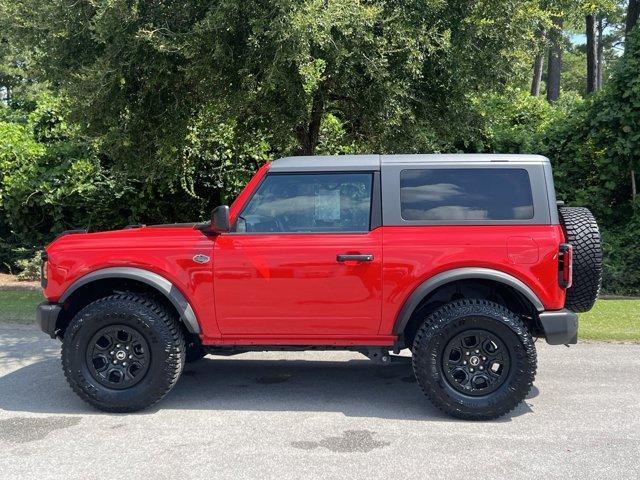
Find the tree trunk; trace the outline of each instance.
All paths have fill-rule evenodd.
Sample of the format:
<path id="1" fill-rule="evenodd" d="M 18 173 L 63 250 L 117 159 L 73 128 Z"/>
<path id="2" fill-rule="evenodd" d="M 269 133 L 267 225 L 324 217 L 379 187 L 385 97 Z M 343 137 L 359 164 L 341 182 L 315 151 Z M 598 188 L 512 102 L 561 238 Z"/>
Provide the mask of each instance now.
<path id="1" fill-rule="evenodd" d="M 597 62 L 596 85 L 596 90 L 602 89 L 603 79 L 604 61 L 603 52 L 604 48 L 603 43 L 603 31 L 604 29 L 603 20 L 600 16 L 597 23 Z"/>
<path id="2" fill-rule="evenodd" d="M 559 98 L 560 92 L 561 69 L 561 65 L 563 46 L 563 36 L 562 31 L 563 21 L 562 17 L 554 16 L 552 20 L 554 26 L 550 33 L 550 37 L 551 45 L 549 51 L 549 55 L 547 75 L 547 100 L 552 103 Z"/>
<path id="3" fill-rule="evenodd" d="M 595 15 L 591 14 L 585 17 L 586 30 L 587 66 L 586 94 L 592 93 L 597 89 L 597 57 L 596 34 L 596 22 Z"/>
<path id="4" fill-rule="evenodd" d="M 631 31 L 637 23 L 640 12 L 640 0 L 629 0 L 625 25 L 625 34 L 628 36 Z"/>
<path id="5" fill-rule="evenodd" d="M 640 0 L 629 0 L 627 11 L 627 15 L 625 25 L 625 33 L 627 38 L 631 32 L 637 24 L 640 13 Z M 631 168 L 630 175 L 631 173 L 632 195 L 632 199 L 635 200 L 637 193 L 637 189 L 635 175 L 635 170 Z"/>
<path id="6" fill-rule="evenodd" d="M 544 65 L 544 53 L 542 52 L 536 56 L 534 63 L 533 76 L 530 92 L 532 96 L 539 96 L 540 92 L 541 82 Z"/>
<path id="7" fill-rule="evenodd" d="M 539 35 L 539 48 L 541 49 L 537 54 L 534 61 L 533 75 L 530 92 L 532 96 L 539 96 L 542 76 L 544 65 L 544 51 L 542 47 L 545 38 L 545 34 L 544 30 L 540 30 Z"/>
<path id="8" fill-rule="evenodd" d="M 300 144 L 300 155 L 314 155 L 316 146 L 317 146 L 322 117 L 324 109 L 324 101 L 322 92 L 319 90 L 314 93 L 312 104 L 310 120 L 307 125 L 299 125 L 296 129 L 296 135 Z"/>

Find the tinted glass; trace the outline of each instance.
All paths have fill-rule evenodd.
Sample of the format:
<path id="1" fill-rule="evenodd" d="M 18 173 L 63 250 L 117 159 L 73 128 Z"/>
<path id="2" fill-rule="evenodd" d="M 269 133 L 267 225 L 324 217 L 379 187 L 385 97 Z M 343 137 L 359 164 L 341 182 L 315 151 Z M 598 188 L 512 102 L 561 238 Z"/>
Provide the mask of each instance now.
<path id="1" fill-rule="evenodd" d="M 338 232 L 345 231 L 356 232 L 369 230 L 372 178 L 371 173 L 347 173 L 343 174 L 276 174 L 267 176 L 242 213 L 236 225 L 236 231 L 261 233 L 272 232 Z"/>
<path id="2" fill-rule="evenodd" d="M 521 220 L 532 219 L 534 214 L 533 201 L 529 176 L 526 170 L 511 168 L 468 168 L 428 169 L 405 170 L 401 172 L 400 180 L 401 186 L 401 213 L 404 220 L 450 221 L 497 220 Z"/>

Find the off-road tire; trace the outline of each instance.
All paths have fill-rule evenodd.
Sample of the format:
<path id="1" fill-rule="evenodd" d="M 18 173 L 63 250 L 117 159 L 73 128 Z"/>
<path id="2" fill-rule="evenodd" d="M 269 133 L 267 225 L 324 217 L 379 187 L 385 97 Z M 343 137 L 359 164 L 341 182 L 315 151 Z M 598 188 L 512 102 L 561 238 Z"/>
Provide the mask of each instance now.
<path id="1" fill-rule="evenodd" d="M 173 313 L 150 297 L 127 293 L 113 295 L 99 299 L 85 307 L 72 319 L 65 333 L 62 346 L 62 366 L 68 382 L 76 394 L 85 401 L 98 409 L 109 412 L 130 412 L 147 408 L 162 399 L 175 385 L 182 371 L 185 361 L 185 343 L 182 331 Z M 146 373 L 136 384 L 124 389 L 109 388 L 99 382 L 91 372 L 86 351 L 91 348 L 92 338 L 102 329 L 114 324 L 123 325 L 136 331 L 147 342 L 150 358 Z"/>
<path id="2" fill-rule="evenodd" d="M 536 350 L 531 336 L 524 324 L 517 315 L 497 303 L 479 299 L 461 299 L 446 304 L 429 315 L 418 330 L 413 343 L 413 370 L 418 383 L 429 400 L 442 411 L 452 416 L 467 420 L 488 420 L 497 418 L 508 413 L 524 400 L 530 390 L 534 380 L 536 371 Z M 486 395 L 477 396 L 465 395 L 452 386 L 444 371 L 443 356 L 448 343 L 464 331 L 486 331 L 498 338 L 504 345 L 510 356 L 509 366 L 502 384 L 494 391 Z"/>
<path id="3" fill-rule="evenodd" d="M 575 312 L 586 312 L 592 308 L 598 296 L 602 281 L 602 262 L 603 256 L 600 232 L 596 220 L 587 208 L 579 207 L 559 207 L 559 212 L 561 223 L 564 229 L 567 241 L 573 248 L 573 283 L 566 293 L 565 307 Z"/>

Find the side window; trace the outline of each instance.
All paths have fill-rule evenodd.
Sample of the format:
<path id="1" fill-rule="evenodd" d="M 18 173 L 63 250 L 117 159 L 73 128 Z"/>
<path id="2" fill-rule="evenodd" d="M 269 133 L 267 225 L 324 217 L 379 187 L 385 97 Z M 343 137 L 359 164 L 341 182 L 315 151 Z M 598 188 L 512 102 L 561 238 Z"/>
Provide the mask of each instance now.
<path id="1" fill-rule="evenodd" d="M 249 233 L 294 232 L 320 233 L 325 232 L 360 232 L 369 231 L 371 202 L 372 173 L 342 173 L 340 174 L 272 174 L 267 176 L 244 209 L 236 223 L 236 231 Z"/>
<path id="2" fill-rule="evenodd" d="M 503 220 L 523 220 L 532 219 L 534 215 L 533 201 L 529 175 L 525 169 L 511 168 L 472 168 L 440 169 L 439 168 L 402 170 L 400 177 L 401 215 L 406 220 L 444 221 Z"/>

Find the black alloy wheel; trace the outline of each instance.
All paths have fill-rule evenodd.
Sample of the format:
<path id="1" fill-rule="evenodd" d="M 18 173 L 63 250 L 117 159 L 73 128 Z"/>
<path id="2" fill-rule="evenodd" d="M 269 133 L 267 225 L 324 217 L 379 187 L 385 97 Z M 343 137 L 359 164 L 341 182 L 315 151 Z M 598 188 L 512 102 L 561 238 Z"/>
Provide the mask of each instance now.
<path id="1" fill-rule="evenodd" d="M 498 389 L 505 381 L 509 373 L 510 361 L 510 355 L 504 344 L 496 335 L 484 330 L 467 330 L 457 335 L 449 341 L 445 348 L 442 360 L 442 366 L 445 377 L 451 387 L 464 394 L 475 396 L 486 395 Z"/>
<path id="2" fill-rule="evenodd" d="M 125 325 L 115 324 L 100 329 L 89 342 L 86 355 L 88 368 L 94 379 L 106 387 L 117 389 L 125 389 L 133 386 L 142 380 L 147 372 L 151 361 L 151 353 L 147 342 L 141 334 L 135 329 Z"/>

